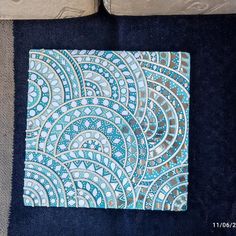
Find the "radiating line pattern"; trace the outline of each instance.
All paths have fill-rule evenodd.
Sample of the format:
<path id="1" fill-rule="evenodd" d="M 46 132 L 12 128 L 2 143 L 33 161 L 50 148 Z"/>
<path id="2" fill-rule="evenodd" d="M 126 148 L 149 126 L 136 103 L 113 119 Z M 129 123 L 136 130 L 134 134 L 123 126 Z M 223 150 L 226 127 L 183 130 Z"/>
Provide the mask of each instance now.
<path id="1" fill-rule="evenodd" d="M 188 163 L 188 138 L 190 67 L 190 54 L 183 52 L 138 52 L 83 50 L 30 50 L 28 92 L 24 192 L 24 205 L 29 206 L 104 208 L 183 211 L 187 209 Z"/>

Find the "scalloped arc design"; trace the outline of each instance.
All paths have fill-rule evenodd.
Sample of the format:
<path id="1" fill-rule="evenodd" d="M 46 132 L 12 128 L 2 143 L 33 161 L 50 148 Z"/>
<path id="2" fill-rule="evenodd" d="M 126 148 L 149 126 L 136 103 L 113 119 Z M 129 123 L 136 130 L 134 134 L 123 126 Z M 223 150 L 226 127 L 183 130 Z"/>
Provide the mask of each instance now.
<path id="1" fill-rule="evenodd" d="M 105 208 L 182 211 L 187 209 L 188 162 L 189 97 L 190 75 L 190 54 L 183 52 L 99 51 L 94 50 L 31 50 L 29 57 L 29 70 L 25 167 L 24 190 L 24 205 L 29 206 Z"/>

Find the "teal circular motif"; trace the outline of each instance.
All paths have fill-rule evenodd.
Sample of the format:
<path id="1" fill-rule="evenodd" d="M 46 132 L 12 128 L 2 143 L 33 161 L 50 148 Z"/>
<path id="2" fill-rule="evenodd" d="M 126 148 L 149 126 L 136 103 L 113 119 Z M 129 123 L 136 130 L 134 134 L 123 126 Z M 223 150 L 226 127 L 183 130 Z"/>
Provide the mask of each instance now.
<path id="1" fill-rule="evenodd" d="M 29 81 L 28 96 L 28 105 L 27 109 L 30 109 L 37 105 L 41 97 L 41 92 L 39 87 L 35 82 L 31 81 Z"/>
<path id="2" fill-rule="evenodd" d="M 24 195 L 24 205 L 29 206 L 78 207 L 131 209 L 170 210 L 178 211 L 186 210 L 188 179 L 188 168 L 187 164 L 188 152 L 189 86 L 189 57 L 187 53 L 175 52 L 141 52 L 81 50 L 42 50 L 30 50 L 28 95 Z"/>
<path id="3" fill-rule="evenodd" d="M 50 93 L 49 95 L 50 89 L 44 78 L 40 75 L 39 74 L 30 72 L 29 75 L 30 78 L 29 83 L 28 102 L 28 118 L 31 119 L 37 116 L 41 113 L 46 109 L 48 104 L 50 100 Z"/>

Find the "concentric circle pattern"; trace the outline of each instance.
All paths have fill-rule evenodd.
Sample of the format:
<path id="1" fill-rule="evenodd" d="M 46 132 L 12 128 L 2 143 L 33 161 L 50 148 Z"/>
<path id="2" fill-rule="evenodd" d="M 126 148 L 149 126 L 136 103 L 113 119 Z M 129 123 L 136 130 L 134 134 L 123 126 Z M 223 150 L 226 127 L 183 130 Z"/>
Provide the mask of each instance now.
<path id="1" fill-rule="evenodd" d="M 31 50 L 29 64 L 28 102 L 27 113 L 26 147 L 24 193 L 24 205 L 29 206 L 105 208 L 166 210 L 182 211 L 187 209 L 188 158 L 189 85 L 190 73 L 190 57 L 188 53 L 174 52 L 138 52 L 82 50 Z"/>

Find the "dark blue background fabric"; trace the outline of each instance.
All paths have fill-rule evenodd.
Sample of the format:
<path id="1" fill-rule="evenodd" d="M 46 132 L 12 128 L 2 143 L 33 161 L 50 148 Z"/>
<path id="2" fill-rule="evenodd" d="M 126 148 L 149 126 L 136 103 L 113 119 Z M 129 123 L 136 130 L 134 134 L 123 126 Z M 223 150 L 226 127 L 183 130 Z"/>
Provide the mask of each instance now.
<path id="1" fill-rule="evenodd" d="M 236 231 L 226 229 L 222 230 L 213 228 L 213 222 L 236 222 L 236 181 L 235 160 L 236 156 L 235 131 L 235 119 L 236 95 L 235 91 L 236 69 L 236 15 L 220 16 L 166 16 L 144 17 L 120 17 L 110 16 L 104 10 L 96 15 L 76 19 L 45 21 L 15 21 L 14 26 L 15 48 L 15 126 L 13 183 L 9 235 L 15 236 L 74 235 L 183 235 L 194 235 L 225 232 L 229 235 Z M 64 49 L 91 49 L 177 51 L 186 51 L 191 53 L 191 101 L 190 124 L 189 181 L 188 210 L 185 212 L 173 212 L 122 210 L 85 209 L 53 208 L 38 208 L 24 207 L 22 198 L 23 190 L 26 115 L 28 52 L 30 48 Z"/>

